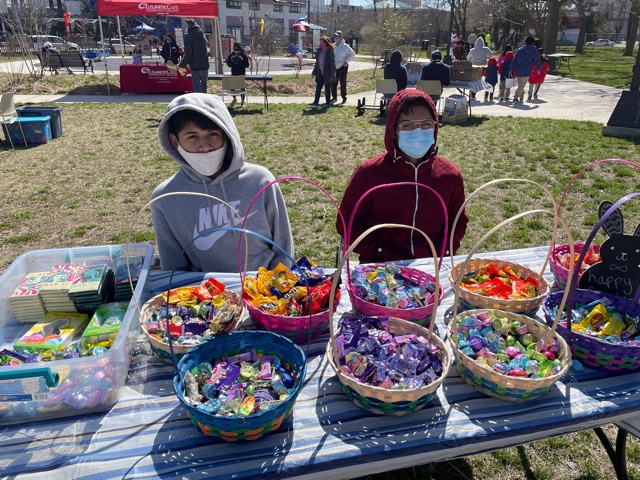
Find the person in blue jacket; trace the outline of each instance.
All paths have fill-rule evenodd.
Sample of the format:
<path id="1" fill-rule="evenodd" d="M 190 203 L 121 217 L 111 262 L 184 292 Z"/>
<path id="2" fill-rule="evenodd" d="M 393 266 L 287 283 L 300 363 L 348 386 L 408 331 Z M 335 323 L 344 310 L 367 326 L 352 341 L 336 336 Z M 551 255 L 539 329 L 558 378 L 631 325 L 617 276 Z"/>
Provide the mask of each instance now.
<path id="1" fill-rule="evenodd" d="M 450 85 L 451 76 L 450 67 L 442 62 L 442 53 L 438 50 L 432 51 L 431 62 L 423 67 L 421 73 L 421 80 L 436 80 L 440 81 L 441 87 Z M 434 102 L 438 100 L 441 96 L 433 97 Z"/>
<path id="2" fill-rule="evenodd" d="M 517 88 L 514 97 L 514 103 L 523 102 L 525 86 L 532 72 L 533 64 L 541 72 L 541 60 L 537 49 L 534 44 L 535 40 L 533 36 L 528 36 L 525 41 L 525 45 L 518 50 L 510 67 L 513 76 L 517 77 Z"/>
<path id="3" fill-rule="evenodd" d="M 397 87 L 397 92 L 403 90 L 407 87 L 408 81 L 407 71 L 405 67 L 402 63 L 402 53 L 398 50 L 394 50 L 391 54 L 389 63 L 386 64 L 384 68 L 384 79 L 395 79 Z M 385 94 L 384 96 L 388 98 L 392 97 L 394 95 Z"/>
<path id="4" fill-rule="evenodd" d="M 498 82 L 498 68 L 497 61 L 495 57 L 491 57 L 488 61 L 488 65 L 485 69 L 485 82 L 493 87 L 491 91 L 485 91 L 484 100 L 493 102 L 493 98 L 495 90 L 495 87 Z"/>

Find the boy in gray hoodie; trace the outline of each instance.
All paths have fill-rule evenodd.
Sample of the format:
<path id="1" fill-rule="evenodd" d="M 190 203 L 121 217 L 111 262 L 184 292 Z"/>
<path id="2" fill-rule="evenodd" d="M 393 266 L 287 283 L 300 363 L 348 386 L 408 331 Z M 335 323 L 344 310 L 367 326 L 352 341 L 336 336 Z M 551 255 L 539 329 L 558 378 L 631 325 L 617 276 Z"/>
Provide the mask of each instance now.
<path id="1" fill-rule="evenodd" d="M 162 268 L 206 272 L 238 272 L 237 256 L 240 232 L 220 230 L 201 236 L 202 232 L 219 227 L 240 227 L 246 215 L 246 228 L 272 240 L 293 256 L 294 248 L 286 207 L 278 184 L 272 185 L 259 196 L 247 216 L 247 210 L 255 195 L 275 178 L 265 167 L 244 162 L 244 151 L 237 128 L 221 99 L 213 95 L 195 93 L 179 96 L 170 103 L 159 126 L 158 133 L 161 146 L 180 166 L 178 172 L 155 188 L 152 199 L 167 193 L 179 192 L 208 194 L 222 199 L 239 212 L 240 218 L 225 204 L 206 196 L 182 195 L 171 195 L 156 201 L 151 206 L 155 233 Z M 289 266 L 290 262 L 277 248 L 253 235 L 248 234 L 248 270 L 257 270 L 259 266 L 272 269 L 280 262 Z M 242 261 L 240 268 L 244 268 L 244 240 L 241 251 Z"/>

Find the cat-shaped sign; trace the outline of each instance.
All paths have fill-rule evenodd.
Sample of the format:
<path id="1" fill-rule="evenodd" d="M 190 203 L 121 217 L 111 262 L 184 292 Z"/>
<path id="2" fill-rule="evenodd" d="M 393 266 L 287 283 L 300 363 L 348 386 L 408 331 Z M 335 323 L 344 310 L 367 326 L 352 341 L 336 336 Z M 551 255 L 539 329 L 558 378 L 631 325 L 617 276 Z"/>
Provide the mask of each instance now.
<path id="1" fill-rule="evenodd" d="M 640 223 L 636 228 L 633 235 L 624 235 L 624 219 L 620 210 L 616 210 L 604 221 L 603 228 L 609 237 L 602 244 L 600 250 L 602 261 L 586 269 L 579 281 L 579 288 L 594 290 L 625 298 L 633 298 L 640 285 Z M 600 205 L 598 211 L 599 218 L 602 219 L 613 203 L 609 201 L 603 201 Z"/>

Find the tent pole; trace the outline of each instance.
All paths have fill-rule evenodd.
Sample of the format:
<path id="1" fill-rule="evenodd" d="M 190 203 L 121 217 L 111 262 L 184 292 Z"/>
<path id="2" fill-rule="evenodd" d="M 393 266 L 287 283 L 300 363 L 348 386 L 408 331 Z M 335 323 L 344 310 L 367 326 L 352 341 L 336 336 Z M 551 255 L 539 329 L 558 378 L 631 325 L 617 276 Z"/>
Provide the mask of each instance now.
<path id="1" fill-rule="evenodd" d="M 220 30 L 219 19 L 218 17 L 214 17 L 213 22 L 214 27 L 213 32 L 215 36 L 214 40 L 215 44 L 216 58 L 215 62 L 216 64 L 216 74 L 223 74 L 222 54 L 222 50 Z"/>
<path id="2" fill-rule="evenodd" d="M 121 51 L 121 56 L 123 60 L 124 58 L 124 45 L 122 37 L 120 21 L 120 17 L 119 15 L 115 18 L 117 18 L 118 36 L 119 36 Z"/>
<path id="3" fill-rule="evenodd" d="M 110 88 L 107 62 L 107 58 L 105 50 L 105 46 L 103 32 L 102 23 L 102 19 L 99 15 L 99 21 L 101 40 L 102 51 L 104 60 L 106 77 L 107 85 L 107 90 L 109 97 L 110 95 Z"/>

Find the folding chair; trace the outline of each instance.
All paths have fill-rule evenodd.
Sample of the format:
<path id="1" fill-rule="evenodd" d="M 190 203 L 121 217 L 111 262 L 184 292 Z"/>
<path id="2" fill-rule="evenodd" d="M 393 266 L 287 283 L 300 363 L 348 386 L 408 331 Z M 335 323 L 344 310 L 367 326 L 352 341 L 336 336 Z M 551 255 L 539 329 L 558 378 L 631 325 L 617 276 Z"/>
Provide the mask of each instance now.
<path id="1" fill-rule="evenodd" d="M 383 95 L 385 94 L 390 95 L 394 95 L 397 91 L 397 85 L 395 79 L 376 79 L 376 88 L 374 96 L 373 105 L 368 107 L 366 104 L 365 98 L 359 99 L 357 106 L 358 115 L 362 115 L 365 109 L 369 109 L 380 110 L 380 115 L 385 115 L 389 99 L 381 99 L 379 107 L 377 104 L 377 98 L 378 94 Z"/>
<path id="2" fill-rule="evenodd" d="M 417 62 L 409 62 L 408 65 L 407 70 L 408 84 L 415 85 L 420 78 L 422 70 L 424 64 Z"/>
<path id="3" fill-rule="evenodd" d="M 416 89 L 420 90 L 426 93 L 431 96 L 434 101 L 436 105 L 436 113 L 439 113 L 439 109 L 438 105 L 441 105 L 442 93 L 442 86 L 440 80 L 419 80 L 416 84 Z"/>
<path id="4" fill-rule="evenodd" d="M 14 104 L 14 92 L 9 93 L 0 94 L 0 112 L 4 124 L 12 124 L 15 120 L 17 122 L 23 137 L 24 144 L 28 147 L 27 141 Z M 15 148 L 10 134 L 8 125 L 6 127 L 5 135 L 9 141 L 13 149 Z"/>
<path id="5" fill-rule="evenodd" d="M 229 76 L 225 75 L 222 79 L 222 85 L 221 96 L 223 103 L 224 101 L 225 95 L 230 95 L 235 96 L 240 95 L 244 95 L 244 99 L 243 104 L 245 109 L 249 108 L 248 107 L 248 90 L 246 86 L 246 80 L 244 76 Z"/>

